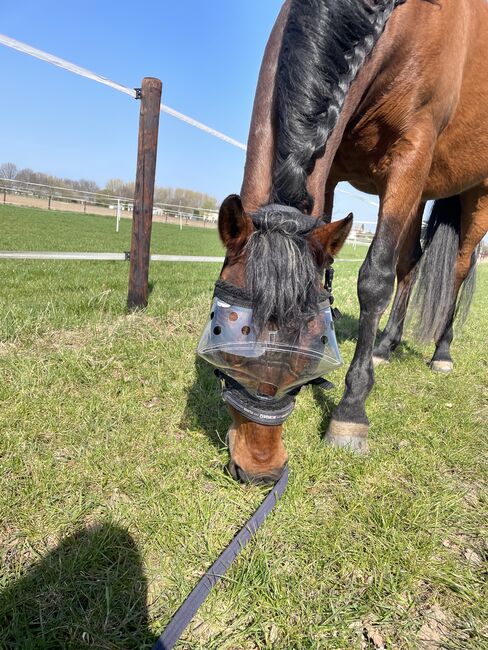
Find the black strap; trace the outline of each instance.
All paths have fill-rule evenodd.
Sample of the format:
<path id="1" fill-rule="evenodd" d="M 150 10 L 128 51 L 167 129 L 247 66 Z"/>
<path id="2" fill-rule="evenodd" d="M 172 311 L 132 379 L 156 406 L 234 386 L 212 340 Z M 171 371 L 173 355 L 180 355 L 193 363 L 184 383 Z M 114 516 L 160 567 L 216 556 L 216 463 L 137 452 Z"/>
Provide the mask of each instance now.
<path id="1" fill-rule="evenodd" d="M 235 558 L 257 531 L 282 495 L 287 485 L 288 479 L 288 467 L 286 466 L 280 478 L 268 494 L 260 506 L 204 575 L 177 611 L 153 647 L 153 650 L 171 650 L 208 595 L 212 588 L 225 573 Z"/>
<path id="2" fill-rule="evenodd" d="M 323 377 L 320 377 L 313 379 L 308 382 L 304 385 L 314 385 L 319 387 L 324 390 L 330 390 L 334 388 L 334 384 L 328 380 Z"/>
<path id="3" fill-rule="evenodd" d="M 229 405 L 233 407 L 248 419 L 256 423 L 267 426 L 276 426 L 284 423 L 294 409 L 296 397 L 304 386 L 314 385 L 326 390 L 332 389 L 334 384 L 322 377 L 315 378 L 290 390 L 278 399 L 261 400 L 254 397 L 250 394 L 236 381 L 219 369 L 214 369 L 214 374 L 222 381 L 222 399 Z"/>

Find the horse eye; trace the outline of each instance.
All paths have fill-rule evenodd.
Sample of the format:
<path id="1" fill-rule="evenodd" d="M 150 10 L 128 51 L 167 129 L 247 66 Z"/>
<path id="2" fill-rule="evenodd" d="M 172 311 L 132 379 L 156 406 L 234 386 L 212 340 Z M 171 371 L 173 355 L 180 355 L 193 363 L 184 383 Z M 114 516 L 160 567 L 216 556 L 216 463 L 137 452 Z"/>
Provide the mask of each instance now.
<path id="1" fill-rule="evenodd" d="M 213 320 L 215 314 L 213 310 L 210 315 L 210 319 Z"/>
<path id="2" fill-rule="evenodd" d="M 326 344 L 328 339 L 327 340 L 327 336 L 323 335 L 321 338 L 321 342 L 324 344 Z"/>

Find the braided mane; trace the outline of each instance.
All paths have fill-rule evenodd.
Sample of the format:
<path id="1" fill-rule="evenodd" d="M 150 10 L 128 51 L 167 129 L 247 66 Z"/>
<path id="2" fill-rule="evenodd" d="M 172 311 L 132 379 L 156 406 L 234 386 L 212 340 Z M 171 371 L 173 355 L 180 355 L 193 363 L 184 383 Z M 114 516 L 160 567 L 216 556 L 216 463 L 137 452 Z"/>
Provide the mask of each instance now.
<path id="1" fill-rule="evenodd" d="M 313 200 L 307 191 L 306 184 L 316 158 L 323 151 L 328 138 L 336 124 L 351 84 L 382 33 L 394 8 L 407 0 L 292 0 L 278 63 L 276 91 L 277 129 L 277 146 L 273 176 L 273 202 L 292 206 L 309 213 L 313 206 Z"/>

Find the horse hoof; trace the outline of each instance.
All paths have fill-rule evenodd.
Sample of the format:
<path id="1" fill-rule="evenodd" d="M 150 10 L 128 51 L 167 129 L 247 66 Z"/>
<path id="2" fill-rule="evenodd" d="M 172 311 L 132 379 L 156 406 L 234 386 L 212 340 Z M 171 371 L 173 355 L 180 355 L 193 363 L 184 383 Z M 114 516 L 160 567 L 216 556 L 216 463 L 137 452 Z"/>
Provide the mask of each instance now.
<path id="1" fill-rule="evenodd" d="M 373 356 L 372 358 L 373 366 L 376 367 L 382 365 L 386 365 L 390 363 L 390 360 L 386 358 L 378 356 Z"/>
<path id="2" fill-rule="evenodd" d="M 436 372 L 443 373 L 449 373 L 453 371 L 453 362 L 445 360 L 434 360 L 429 363 L 431 369 Z"/>
<path id="3" fill-rule="evenodd" d="M 351 422 L 343 422 L 335 420 L 331 420 L 326 435 L 323 437 L 326 443 L 339 447 L 348 449 L 353 452 L 359 454 L 367 454 L 369 450 L 367 441 L 368 425 Z"/>

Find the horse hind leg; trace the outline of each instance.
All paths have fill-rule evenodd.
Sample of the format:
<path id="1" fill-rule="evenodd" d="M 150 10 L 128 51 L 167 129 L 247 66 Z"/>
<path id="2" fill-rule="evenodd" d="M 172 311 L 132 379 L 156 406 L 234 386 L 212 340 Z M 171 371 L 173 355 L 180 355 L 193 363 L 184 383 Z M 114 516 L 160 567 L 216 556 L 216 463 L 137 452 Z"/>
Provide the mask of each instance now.
<path id="1" fill-rule="evenodd" d="M 401 341 L 402 337 L 406 314 L 415 277 L 417 265 L 422 253 L 420 242 L 421 223 L 425 205 L 423 202 L 419 207 L 416 219 L 414 219 L 401 248 L 396 270 L 397 276 L 397 286 L 396 293 L 388 321 L 379 343 L 373 351 L 373 366 L 389 363 L 390 357 Z"/>
<path id="2" fill-rule="evenodd" d="M 488 180 L 483 184 L 466 192 L 461 195 L 461 209 L 460 244 L 455 266 L 453 298 L 449 310 L 445 328 L 435 340 L 436 348 L 430 363 L 431 370 L 447 373 L 453 371 L 453 363 L 450 349 L 453 338 L 453 325 L 456 317 L 462 325 L 467 315 L 475 286 L 475 269 L 478 245 L 488 230 Z"/>

